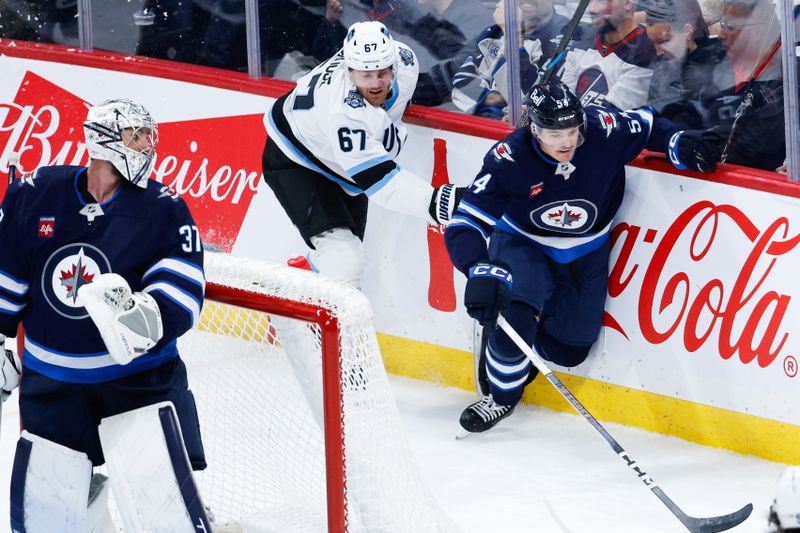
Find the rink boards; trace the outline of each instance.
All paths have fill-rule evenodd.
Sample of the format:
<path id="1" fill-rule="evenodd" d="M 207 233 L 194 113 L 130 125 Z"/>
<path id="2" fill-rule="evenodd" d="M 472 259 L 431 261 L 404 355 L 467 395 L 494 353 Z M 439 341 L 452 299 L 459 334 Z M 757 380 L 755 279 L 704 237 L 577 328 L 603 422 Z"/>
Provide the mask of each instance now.
<path id="1" fill-rule="evenodd" d="M 588 361 L 576 369 L 558 369 L 563 380 L 597 417 L 788 463 L 800 463 L 800 402 L 797 360 L 800 355 L 800 291 L 796 282 L 800 264 L 800 188 L 767 179 L 767 174 L 731 167 L 708 178 L 675 173 L 663 159 L 640 158 L 629 168 L 626 200 L 615 222 L 606 326 Z M 250 80 L 244 75 L 159 61 L 0 41 L 0 64 L 5 82 L 0 89 L 0 172 L 7 172 L 9 153 L 21 151 L 21 165 L 27 172 L 42 164 L 86 164 L 81 127 L 87 105 L 115 96 L 136 97 L 161 123 L 156 178 L 179 192 L 190 206 L 207 244 L 236 254 L 280 262 L 307 250 L 262 179 L 260 158 L 265 136 L 261 117 L 266 108 L 291 85 L 284 82 Z M 364 245 L 369 264 L 363 287 L 376 308 L 376 326 L 389 372 L 468 389 L 473 388 L 472 324 L 460 306 L 465 279 L 449 265 L 440 230 L 415 219 L 372 207 Z M 413 107 L 409 112 L 409 137 L 399 162 L 423 177 L 465 185 L 476 175 L 485 151 L 505 132 L 495 123 Z M 570 409 L 546 383 L 539 380 L 526 392 L 526 400 L 562 410 Z"/>

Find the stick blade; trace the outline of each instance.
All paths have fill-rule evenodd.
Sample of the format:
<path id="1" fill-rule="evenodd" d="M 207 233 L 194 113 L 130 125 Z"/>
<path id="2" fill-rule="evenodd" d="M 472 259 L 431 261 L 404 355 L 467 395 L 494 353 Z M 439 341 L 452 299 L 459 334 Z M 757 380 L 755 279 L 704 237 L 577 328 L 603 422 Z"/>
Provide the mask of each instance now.
<path id="1" fill-rule="evenodd" d="M 681 520 L 688 530 L 694 533 L 714 533 L 728 530 L 738 525 L 747 519 L 750 515 L 753 509 L 752 503 L 749 503 L 736 512 L 725 515 L 705 518 L 696 518 L 687 516 Z"/>

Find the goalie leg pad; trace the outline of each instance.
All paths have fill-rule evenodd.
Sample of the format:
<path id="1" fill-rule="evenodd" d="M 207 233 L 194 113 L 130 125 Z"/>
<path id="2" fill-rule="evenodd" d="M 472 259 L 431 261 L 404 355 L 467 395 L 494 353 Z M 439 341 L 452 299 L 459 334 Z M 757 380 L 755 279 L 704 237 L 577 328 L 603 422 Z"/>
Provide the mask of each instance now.
<path id="1" fill-rule="evenodd" d="M 162 402 L 102 419 L 99 432 L 114 495 L 127 531 L 145 531 L 153 533 L 211 531 L 210 524 L 193 478 L 190 462 L 185 448 L 174 406 L 169 402 Z"/>
<path id="2" fill-rule="evenodd" d="M 85 453 L 76 451 L 23 430 L 17 445 L 12 472 L 10 502 L 11 525 L 14 531 L 29 533 L 51 533 L 55 531 L 87 531 L 87 504 L 92 473 L 92 465 Z"/>

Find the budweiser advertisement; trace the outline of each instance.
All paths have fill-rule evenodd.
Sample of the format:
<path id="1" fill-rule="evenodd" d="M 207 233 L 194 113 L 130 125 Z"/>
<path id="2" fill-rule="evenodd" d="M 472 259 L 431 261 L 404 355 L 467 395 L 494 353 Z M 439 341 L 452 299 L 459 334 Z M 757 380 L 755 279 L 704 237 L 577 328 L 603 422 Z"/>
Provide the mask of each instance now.
<path id="1" fill-rule="evenodd" d="M 800 303 L 795 281 L 800 265 L 800 201 L 790 197 L 639 168 L 630 167 L 626 198 L 612 232 L 611 274 L 604 331 L 587 363 L 568 372 L 608 383 L 793 424 L 800 424 L 798 361 L 800 357 Z M 208 244 L 233 253 L 281 262 L 307 250 L 262 178 L 261 153 L 266 136 L 261 117 L 278 93 L 269 97 L 144 75 L 44 61 L 1 56 L 4 83 L 0 91 L 0 194 L 4 193 L 9 153 L 18 152 L 23 173 L 45 164 L 87 164 L 81 125 L 88 106 L 113 96 L 135 97 L 151 110 L 161 128 L 155 179 L 185 197 Z M 471 353 L 473 324 L 462 310 L 464 278 L 448 264 L 440 227 L 372 206 L 364 245 L 369 264 L 362 287 L 374 304 L 378 332 Z M 450 182 L 466 186 L 479 171 L 483 156 L 495 141 L 481 136 L 412 125 L 399 164 L 438 184 Z"/>

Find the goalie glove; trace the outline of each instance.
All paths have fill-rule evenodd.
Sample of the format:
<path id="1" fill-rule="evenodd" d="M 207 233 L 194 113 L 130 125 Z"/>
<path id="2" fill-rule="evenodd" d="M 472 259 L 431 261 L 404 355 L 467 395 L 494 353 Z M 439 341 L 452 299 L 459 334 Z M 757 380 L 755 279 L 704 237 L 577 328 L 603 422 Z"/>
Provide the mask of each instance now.
<path id="1" fill-rule="evenodd" d="M 703 172 L 714 172 L 722 152 L 722 140 L 719 134 L 711 130 L 682 130 L 672 135 L 668 144 L 668 155 L 673 166 L 679 170 L 687 168 L 691 170 Z"/>
<path id="2" fill-rule="evenodd" d="M 464 194 L 465 188 L 456 186 L 452 184 L 447 184 L 433 189 L 429 209 L 429 214 L 434 223 L 442 225 L 448 224 L 452 218 L 455 210 Z"/>
<path id="3" fill-rule="evenodd" d="M 84 285 L 78 290 L 78 297 L 96 326 L 112 358 L 119 364 L 124 365 L 144 354 L 158 342 L 164 334 L 160 310 L 154 298 L 146 293 L 132 293 L 127 281 L 116 273 L 99 275 L 92 283 Z"/>
<path id="4" fill-rule="evenodd" d="M 2 373 L 2 382 L 0 385 L 0 397 L 4 403 L 8 398 L 13 390 L 19 386 L 21 374 L 21 361 L 17 354 L 11 350 L 5 348 L 4 344 L 6 339 L 4 335 L 0 334 L 0 355 L 2 355 L 2 362 L 0 362 L 0 373 Z"/>

